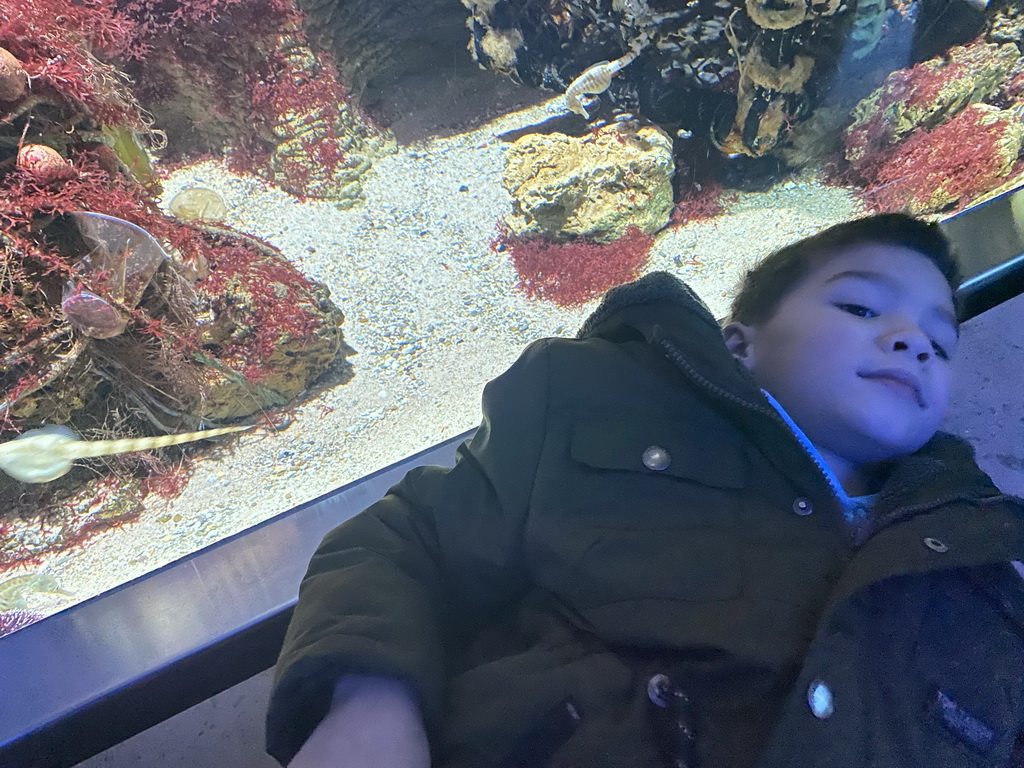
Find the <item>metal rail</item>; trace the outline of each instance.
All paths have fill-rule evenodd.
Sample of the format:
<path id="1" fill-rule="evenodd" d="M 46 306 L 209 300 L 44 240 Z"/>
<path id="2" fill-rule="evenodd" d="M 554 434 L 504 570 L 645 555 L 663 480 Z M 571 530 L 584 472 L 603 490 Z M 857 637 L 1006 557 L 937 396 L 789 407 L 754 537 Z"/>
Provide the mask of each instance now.
<path id="1" fill-rule="evenodd" d="M 379 499 L 413 467 L 426 464 L 452 465 L 456 449 L 472 432 L 451 439 L 112 590 L 0 639 L 0 766 L 7 768 L 68 768 L 274 665 L 297 595 L 297 587 L 319 541 L 331 529 Z"/>

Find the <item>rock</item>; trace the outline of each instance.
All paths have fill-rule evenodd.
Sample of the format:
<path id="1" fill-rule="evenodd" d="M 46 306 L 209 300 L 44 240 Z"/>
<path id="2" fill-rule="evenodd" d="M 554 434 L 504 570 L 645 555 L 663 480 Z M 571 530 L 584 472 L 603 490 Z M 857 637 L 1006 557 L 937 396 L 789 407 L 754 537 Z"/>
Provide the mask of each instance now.
<path id="1" fill-rule="evenodd" d="M 378 90 L 385 90 L 399 81 L 406 74 L 437 66 L 446 59 L 450 61 L 454 51 L 463 52 L 468 37 L 465 27 L 466 10 L 455 0 L 404 0 L 400 2 L 380 2 L 376 0 L 298 0 L 298 4 L 307 17 L 306 29 L 316 44 L 334 52 L 338 68 L 343 80 L 355 94 L 361 94 L 370 83 Z"/>
<path id="2" fill-rule="evenodd" d="M 951 49 L 946 57 L 929 60 L 908 69 L 899 70 L 888 76 L 882 86 L 857 105 L 845 137 L 845 156 L 858 171 L 915 130 L 933 128 L 950 118 L 969 104 L 982 101 L 996 92 L 1000 84 L 1014 68 L 1020 55 L 1015 45 L 1010 43 L 1002 44 L 978 43 Z"/>
<path id="3" fill-rule="evenodd" d="M 901 208 L 916 215 L 927 214 L 967 205 L 980 196 L 1006 183 L 1016 164 L 1024 139 L 1024 126 L 1015 112 L 976 102 L 966 107 L 950 120 L 932 131 L 921 131 L 913 134 L 884 156 L 884 160 L 874 171 L 871 181 L 875 189 L 873 194 L 882 206 L 889 209 Z"/>
<path id="4" fill-rule="evenodd" d="M 4 48 L 0 48 L 0 101 L 10 102 L 21 98 L 27 91 L 29 82 L 28 76 L 21 63 L 16 57 Z"/>
<path id="5" fill-rule="evenodd" d="M 343 313 L 331 300 L 328 287 L 304 276 L 280 254 L 265 244 L 261 249 L 225 249 L 211 261 L 210 274 L 195 287 L 199 304 L 205 308 L 199 317 L 199 343 L 204 352 L 196 358 L 202 365 L 203 396 L 190 411 L 216 422 L 229 421 L 269 407 L 286 405 L 352 350 L 344 342 L 342 333 Z"/>
<path id="6" fill-rule="evenodd" d="M 667 225 L 673 204 L 671 180 L 674 169 L 671 140 L 665 132 L 655 127 L 632 128 L 627 125 L 616 125 L 578 138 L 559 133 L 545 135 L 529 134 L 516 140 L 507 151 L 503 182 L 513 198 L 513 215 L 505 222 L 514 235 L 581 236 L 600 242 L 609 242 L 622 236 L 628 227 L 636 227 L 645 234 L 653 234 Z"/>
<path id="7" fill-rule="evenodd" d="M 277 184 L 290 191 L 312 197 L 331 200 L 344 209 L 350 207 L 362 200 L 362 178 L 372 165 L 370 158 L 392 153 L 397 149 L 394 139 L 386 133 L 371 129 L 345 101 L 318 99 L 314 88 L 313 97 L 283 111 L 278 116 L 272 130 L 278 142 L 271 156 L 271 163 Z M 288 76 L 306 83 L 316 83 L 322 77 L 336 77 L 333 72 L 325 72 L 321 62 L 301 36 L 285 34 L 280 36 L 278 48 Z"/>
<path id="8" fill-rule="evenodd" d="M 143 66 L 137 62 L 128 67 L 138 94 L 168 138 L 167 155 L 176 159 L 204 153 L 229 155 L 233 167 L 262 175 L 296 196 L 330 200 L 345 208 L 362 200 L 362 181 L 375 158 L 395 151 L 394 137 L 370 125 L 350 103 L 351 90 L 343 84 L 330 54 L 313 49 L 302 27 L 302 17 L 291 0 L 276 4 L 267 0 L 253 0 L 242 4 L 229 4 L 214 21 L 181 19 L 174 33 L 144 40 L 151 47 Z M 190 57 L 180 56 L 181 38 L 186 38 Z"/>

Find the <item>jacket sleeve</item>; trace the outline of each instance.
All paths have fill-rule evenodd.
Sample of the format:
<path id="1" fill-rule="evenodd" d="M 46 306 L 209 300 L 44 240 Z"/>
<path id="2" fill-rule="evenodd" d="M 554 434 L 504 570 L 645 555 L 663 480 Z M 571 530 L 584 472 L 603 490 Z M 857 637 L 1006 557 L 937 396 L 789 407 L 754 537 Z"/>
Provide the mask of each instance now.
<path id="1" fill-rule="evenodd" d="M 337 680 L 345 674 L 360 673 L 402 678 L 417 693 L 429 729 L 439 724 L 447 675 L 446 648 L 519 594 L 525 585 L 521 538 L 547 419 L 548 385 L 547 341 L 532 344 L 511 368 L 484 388 L 482 424 L 476 434 L 460 448 L 454 468 L 425 467 L 411 470 L 383 499 L 329 533 L 312 558 L 279 656 L 267 719 L 267 751 L 283 764 L 289 762 L 325 715 Z"/>

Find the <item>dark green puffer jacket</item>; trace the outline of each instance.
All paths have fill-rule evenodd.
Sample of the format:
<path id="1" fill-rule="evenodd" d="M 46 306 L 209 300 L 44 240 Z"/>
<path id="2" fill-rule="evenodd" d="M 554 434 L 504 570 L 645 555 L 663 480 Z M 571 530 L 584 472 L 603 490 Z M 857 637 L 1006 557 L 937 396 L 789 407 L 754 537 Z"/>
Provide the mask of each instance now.
<path id="1" fill-rule="evenodd" d="M 876 501 L 874 534 L 855 549 L 842 526 L 838 502 L 823 475 L 745 370 L 727 352 L 717 323 L 695 294 L 667 274 L 658 273 L 611 292 L 575 339 L 548 339 L 532 344 L 510 370 L 486 386 L 482 427 L 460 451 L 456 467 L 415 469 L 381 501 L 328 534 L 311 563 L 279 662 L 268 719 L 268 752 L 286 764 L 326 712 L 335 681 L 346 672 L 391 675 L 407 681 L 419 695 L 430 735 L 434 765 L 446 768 L 633 768 L 679 764 L 692 726 L 701 768 L 1008 766 L 1024 717 L 1024 591 L 1010 561 L 1024 559 L 1024 504 L 1000 492 L 976 465 L 969 444 L 944 432 L 898 463 Z M 686 707 L 663 708 L 652 678 L 686 694 Z"/>

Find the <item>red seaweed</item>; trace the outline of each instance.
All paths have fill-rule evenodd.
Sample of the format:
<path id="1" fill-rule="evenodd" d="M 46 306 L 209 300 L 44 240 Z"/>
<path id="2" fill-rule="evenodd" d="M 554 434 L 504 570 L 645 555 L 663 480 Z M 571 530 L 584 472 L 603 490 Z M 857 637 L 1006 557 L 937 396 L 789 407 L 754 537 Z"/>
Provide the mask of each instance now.
<path id="1" fill-rule="evenodd" d="M 579 306 L 600 296 L 610 288 L 637 278 L 647 262 L 654 239 L 633 226 L 622 237 L 610 243 L 595 243 L 583 238 L 561 242 L 539 237 L 520 237 L 512 234 L 502 225 L 490 247 L 497 252 L 508 252 L 519 276 L 518 287 L 528 298 L 547 300 L 564 307 Z"/>

